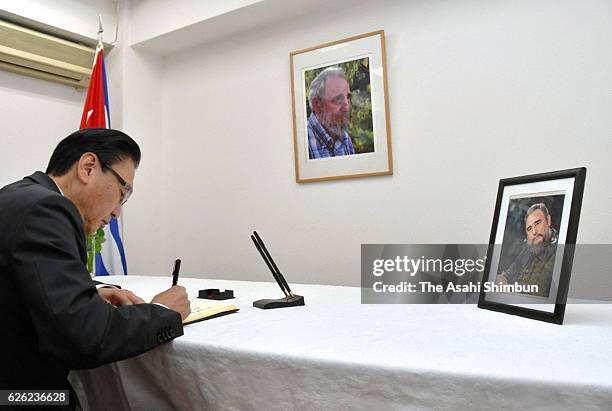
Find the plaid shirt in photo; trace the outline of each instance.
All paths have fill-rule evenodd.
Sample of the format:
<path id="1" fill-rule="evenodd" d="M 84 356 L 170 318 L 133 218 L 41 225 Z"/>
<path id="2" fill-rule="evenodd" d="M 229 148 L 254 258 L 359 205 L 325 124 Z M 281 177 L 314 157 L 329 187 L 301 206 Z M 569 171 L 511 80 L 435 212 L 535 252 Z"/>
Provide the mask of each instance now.
<path id="1" fill-rule="evenodd" d="M 355 151 L 351 140 L 347 132 L 343 132 L 343 137 L 334 141 L 333 139 L 320 123 L 313 112 L 308 119 L 308 125 L 307 129 L 308 133 L 309 159 L 313 159 L 348 155 L 355 154 Z"/>

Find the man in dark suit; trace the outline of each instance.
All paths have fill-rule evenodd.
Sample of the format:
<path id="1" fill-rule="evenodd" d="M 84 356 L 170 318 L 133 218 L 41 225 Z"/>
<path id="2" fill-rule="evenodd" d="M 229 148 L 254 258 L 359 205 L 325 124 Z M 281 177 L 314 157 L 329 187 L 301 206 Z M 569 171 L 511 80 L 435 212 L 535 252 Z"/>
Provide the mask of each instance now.
<path id="1" fill-rule="evenodd" d="M 37 172 L 0 190 L 0 323 L 3 331 L 0 340 L 0 389 L 62 390 L 71 389 L 66 377 L 70 369 L 91 368 L 137 355 L 183 334 L 182 321 L 191 311 L 184 287 L 175 286 L 159 294 L 148 304 L 130 292 L 93 281 L 86 267 L 86 234 L 91 234 L 118 215 L 132 191 L 135 170 L 140 160 L 140 148 L 130 137 L 119 131 L 106 129 L 86 129 L 75 132 L 60 142 L 52 155 L 46 173 Z"/>

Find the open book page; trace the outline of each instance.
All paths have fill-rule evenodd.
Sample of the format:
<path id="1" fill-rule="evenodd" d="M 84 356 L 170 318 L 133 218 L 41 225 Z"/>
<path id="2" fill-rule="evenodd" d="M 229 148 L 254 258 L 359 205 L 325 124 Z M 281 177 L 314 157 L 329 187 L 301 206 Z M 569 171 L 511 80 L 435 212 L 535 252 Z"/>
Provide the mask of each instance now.
<path id="1" fill-rule="evenodd" d="M 238 309 L 235 305 L 224 302 L 204 300 L 191 300 L 191 313 L 183 322 L 184 325 L 203 320 L 231 313 L 238 311 Z"/>
<path id="2" fill-rule="evenodd" d="M 223 300 L 219 301 L 215 300 L 201 299 L 191 297 L 190 302 L 191 313 L 182 323 L 184 325 L 235 312 L 239 310 L 235 305 Z M 140 297 L 149 302 L 154 298 L 149 294 L 144 294 Z"/>

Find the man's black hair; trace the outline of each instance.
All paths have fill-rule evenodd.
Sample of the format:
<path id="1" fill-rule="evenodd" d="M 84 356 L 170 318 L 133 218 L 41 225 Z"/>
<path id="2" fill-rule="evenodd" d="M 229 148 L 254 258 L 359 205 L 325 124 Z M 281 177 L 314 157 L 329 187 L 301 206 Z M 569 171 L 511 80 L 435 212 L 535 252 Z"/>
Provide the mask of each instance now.
<path id="1" fill-rule="evenodd" d="M 130 137 L 126 134 L 117 130 L 101 128 L 88 128 L 74 132 L 62 140 L 55 149 L 50 159 L 46 172 L 46 174 L 57 176 L 64 176 L 80 158 L 84 153 L 89 152 L 95 153 L 99 159 L 103 167 L 109 167 L 116 163 L 129 158 L 134 162 L 135 167 L 138 167 L 141 157 L 141 153 L 138 144 Z"/>

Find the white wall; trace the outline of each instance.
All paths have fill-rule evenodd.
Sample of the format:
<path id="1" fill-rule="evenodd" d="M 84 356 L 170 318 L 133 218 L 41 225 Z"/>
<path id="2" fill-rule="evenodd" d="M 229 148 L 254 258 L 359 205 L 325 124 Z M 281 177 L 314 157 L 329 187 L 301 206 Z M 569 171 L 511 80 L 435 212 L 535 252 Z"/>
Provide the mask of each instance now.
<path id="1" fill-rule="evenodd" d="M 164 211 L 165 199 L 163 189 L 164 176 L 162 166 L 162 156 L 163 144 L 161 132 L 161 89 L 162 59 L 157 56 L 144 53 L 131 47 L 131 22 L 134 14 L 130 2 L 120 1 L 117 16 L 119 22 L 118 41 L 106 59 L 111 100 L 111 120 L 113 128 L 120 129 L 134 138 L 140 146 L 143 156 L 136 176 L 134 185 L 136 194 L 131 197 L 129 202 L 123 209 L 124 234 L 123 239 L 125 247 L 129 274 L 166 274 L 168 263 L 166 257 L 165 236 L 158 229 L 168 214 Z"/>
<path id="2" fill-rule="evenodd" d="M 167 55 L 206 43 L 210 43 L 248 31 L 261 29 L 298 16 L 308 16 L 323 9 L 330 10 L 354 7 L 371 0 L 209 0 L 182 0 L 178 2 L 171 0 L 131 0 L 131 15 L 130 19 L 131 45 L 139 49 L 148 51 L 161 55 Z"/>
<path id="3" fill-rule="evenodd" d="M 252 229 L 258 229 L 290 281 L 358 285 L 360 276 L 360 243 L 487 243 L 499 178 L 587 165 L 588 172 L 578 241 L 612 243 L 608 212 L 612 206 L 610 157 L 612 129 L 612 28 L 611 5 L 608 1 L 382 1 L 345 10 L 324 10 L 318 15 L 293 20 L 166 57 L 162 83 L 163 171 L 168 216 L 153 235 L 165 238 L 166 258 L 182 256 L 185 275 L 246 280 L 269 280 L 270 276 L 248 238 Z M 294 180 L 289 61 L 290 51 L 381 28 L 386 31 L 391 125 L 395 170 L 394 176 L 297 185 Z"/>
<path id="4" fill-rule="evenodd" d="M 16 180 L 37 170 L 45 170 L 51 153 L 61 138 L 78 129 L 86 93 L 71 87 L 7 72 L 0 70 L 0 101 L 2 124 L 2 136 L 0 140 L 0 186 Z M 26 21 L 39 23 L 38 27 L 45 27 L 50 31 L 73 33 L 83 37 L 90 36 L 95 39 L 98 23 L 98 14 L 102 14 L 110 27 L 116 23 L 115 4 L 112 0 L 95 1 L 91 0 L 57 0 L 51 7 L 48 1 L 32 0 L 15 2 L 0 0 L 0 13 L 4 15 L 8 13 Z"/>
<path id="5" fill-rule="evenodd" d="M 104 40 L 109 42 L 114 40 L 115 27 L 118 23 L 116 14 L 117 0 L 17 0 L 0 0 L 0 15 L 17 20 L 17 22 L 42 31 L 80 41 L 90 40 L 90 44 L 95 45 L 98 29 L 98 16 L 101 16 L 104 30 Z"/>
<path id="6" fill-rule="evenodd" d="M 98 13 L 102 13 L 106 32 L 104 41 L 112 41 L 114 36 L 114 22 L 119 24 L 118 42 L 112 50 L 105 52 L 109 84 L 112 127 L 128 132 L 138 141 L 144 154 L 142 163 L 136 178 L 136 194 L 124 210 L 124 240 L 130 272 L 143 274 L 164 274 L 166 263 L 163 234 L 156 234 L 156 225 L 165 217 L 161 178 L 161 58 L 144 54 L 129 47 L 130 36 L 129 23 L 131 10 L 128 3 L 120 1 L 120 17 L 116 13 L 115 2 L 111 0 L 98 1 L 88 0 L 61 0 L 55 3 L 52 11 L 48 10 L 49 5 L 37 0 L 30 0 L 17 3 L 0 0 L 1 11 L 17 15 L 21 20 L 38 22 L 50 31 L 96 37 Z M 0 71 L 0 102 L 3 130 L 0 140 L 0 187 L 35 171 L 45 169 L 52 151 L 61 139 L 78 128 L 86 93 L 67 86 Z"/>
<path id="7" fill-rule="evenodd" d="M 2 134 L 0 138 L 0 187 L 28 175 L 37 170 L 45 170 L 51 153 L 61 138 L 78 128 L 83 107 L 85 93 L 63 85 L 52 83 L 7 72 L 0 70 L 0 101 L 2 124 Z"/>
<path id="8" fill-rule="evenodd" d="M 134 9 L 121 4 L 119 43 L 108 56 L 113 125 L 131 134 L 143 148 L 143 161 L 136 178 L 136 193 L 126 208 L 126 245 L 131 273 L 168 275 L 173 257 L 182 257 L 185 275 L 205 277 L 270 281 L 269 275 L 247 236 L 257 228 L 290 281 L 358 285 L 361 243 L 487 242 L 499 178 L 585 165 L 589 168 L 578 241 L 612 243 L 608 212 L 612 205 L 610 156 L 612 129 L 612 29 L 611 4 L 606 1 L 393 1 L 389 0 L 324 11 L 320 14 L 288 20 L 163 58 L 132 49 L 129 28 Z M 395 169 L 394 176 L 296 185 L 294 178 L 288 52 L 379 28 L 386 30 L 390 110 Z M 84 94 L 71 88 L 0 71 L 0 99 L 4 131 L 0 144 L 0 183 L 7 183 L 46 166 L 49 154 L 59 139 L 78 127 Z"/>
<path id="9" fill-rule="evenodd" d="M 121 17 L 117 18 L 114 1 L 64 0 L 55 3 L 52 11 L 48 11 L 48 4 L 35 0 L 19 2 L 0 2 L 3 10 L 18 15 L 25 21 L 37 21 L 52 31 L 77 33 L 82 36 L 95 36 L 98 13 L 102 13 L 106 31 L 104 41 L 112 41 L 114 36 L 114 23 L 118 22 L 120 26 L 118 42 L 112 50 L 106 52 L 107 76 L 108 74 L 112 127 L 127 131 L 138 141 L 145 155 L 135 182 L 137 194 L 124 209 L 125 241 L 129 269 L 142 274 L 153 272 L 160 275 L 165 264 L 163 239 L 150 235 L 154 221 L 161 220 L 165 214 L 161 208 L 163 194 L 158 183 L 161 160 L 161 75 L 162 61 L 159 57 L 144 55 L 128 47 L 130 9 L 124 1 L 120 2 Z M 45 169 L 51 153 L 61 138 L 78 129 L 86 93 L 67 86 L 0 71 L 0 101 L 3 129 L 0 145 L 0 187 L 35 171 Z"/>
<path id="10" fill-rule="evenodd" d="M 130 5 L 130 44 L 138 44 L 167 33 L 175 31 L 221 15 L 235 11 L 264 0 L 183 0 L 179 2 L 170 0 L 131 0 Z"/>

